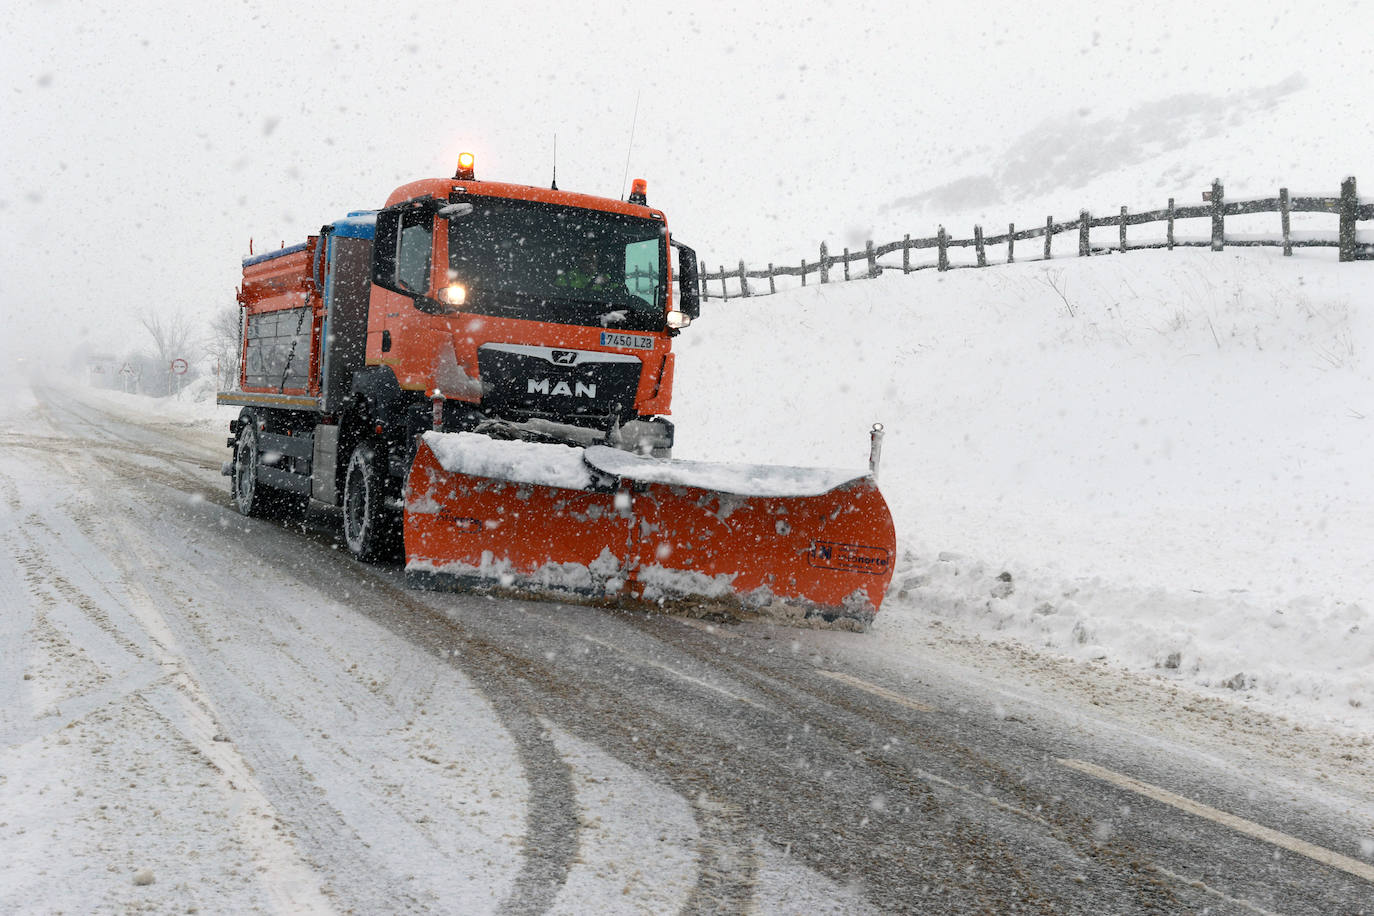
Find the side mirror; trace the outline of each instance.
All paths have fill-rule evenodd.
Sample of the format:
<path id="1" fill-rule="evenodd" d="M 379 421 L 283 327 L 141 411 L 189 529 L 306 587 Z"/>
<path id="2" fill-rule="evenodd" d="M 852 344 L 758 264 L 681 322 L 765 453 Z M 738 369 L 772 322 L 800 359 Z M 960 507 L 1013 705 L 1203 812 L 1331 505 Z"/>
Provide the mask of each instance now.
<path id="1" fill-rule="evenodd" d="M 453 203 L 438 208 L 436 213 L 439 217 L 452 220 L 470 215 L 474 211 L 474 207 L 471 203 L 465 202 Z"/>
<path id="2" fill-rule="evenodd" d="M 373 261 L 372 280 L 376 284 L 392 290 L 395 286 L 396 266 L 395 258 L 400 228 L 401 212 L 399 208 L 380 210 L 376 216 L 376 224 L 373 248 Z"/>
<path id="3" fill-rule="evenodd" d="M 678 310 L 691 319 L 700 318 L 699 276 L 695 250 L 676 242 L 672 242 L 672 246 L 678 251 L 678 271 L 679 297 Z"/>
<path id="4" fill-rule="evenodd" d="M 374 237 L 373 282 L 379 286 L 414 297 L 427 294 L 432 286 L 431 269 L 433 254 L 434 215 L 439 206 L 435 200 L 426 198 L 407 202 L 378 212 Z"/>

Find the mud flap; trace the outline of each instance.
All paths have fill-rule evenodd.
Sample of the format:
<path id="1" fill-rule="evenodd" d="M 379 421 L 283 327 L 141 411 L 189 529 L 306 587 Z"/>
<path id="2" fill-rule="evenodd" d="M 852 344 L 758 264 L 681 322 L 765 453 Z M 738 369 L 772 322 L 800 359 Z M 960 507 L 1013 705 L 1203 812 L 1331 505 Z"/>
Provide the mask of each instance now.
<path id="1" fill-rule="evenodd" d="M 796 616 L 841 617 L 867 623 L 880 606 L 893 570 L 895 534 L 889 509 L 871 476 L 805 469 L 720 465 L 644 458 L 602 447 L 579 449 L 426 433 L 417 453 L 407 485 L 405 520 L 406 576 L 412 586 L 434 588 L 492 585 L 595 597 L 614 596 L 651 602 L 673 599 L 705 599 Z M 496 449 L 513 450 L 514 460 L 492 459 Z"/>

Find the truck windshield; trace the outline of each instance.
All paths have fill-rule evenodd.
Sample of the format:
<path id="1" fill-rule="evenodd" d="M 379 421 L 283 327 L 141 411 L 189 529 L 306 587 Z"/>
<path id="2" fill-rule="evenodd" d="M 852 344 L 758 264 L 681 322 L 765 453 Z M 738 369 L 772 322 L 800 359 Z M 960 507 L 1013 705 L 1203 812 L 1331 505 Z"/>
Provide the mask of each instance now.
<path id="1" fill-rule="evenodd" d="M 600 211 L 500 198 L 468 196 L 473 211 L 449 220 L 449 282 L 464 287 L 463 312 L 559 323 L 662 331 L 665 319 L 664 293 L 666 284 L 665 230 L 662 222 Z"/>

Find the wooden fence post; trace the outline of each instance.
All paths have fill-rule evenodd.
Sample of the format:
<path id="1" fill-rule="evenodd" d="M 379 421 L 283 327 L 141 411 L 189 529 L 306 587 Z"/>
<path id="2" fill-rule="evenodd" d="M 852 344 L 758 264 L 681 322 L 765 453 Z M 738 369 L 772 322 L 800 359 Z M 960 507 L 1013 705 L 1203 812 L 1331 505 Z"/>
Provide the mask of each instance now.
<path id="1" fill-rule="evenodd" d="M 902 250 L 902 267 L 904 275 L 910 273 L 910 233 L 905 234 Z"/>
<path id="2" fill-rule="evenodd" d="M 1224 190 L 1220 179 L 1214 179 L 1211 194 L 1211 211 L 1212 228 L 1211 251 L 1219 252 L 1224 249 Z"/>
<path id="3" fill-rule="evenodd" d="M 1010 223 L 1008 229 L 1008 239 L 1007 264 L 1014 263 L 1014 254 L 1015 228 L 1014 223 Z"/>
<path id="4" fill-rule="evenodd" d="M 1166 246 L 1167 250 L 1172 251 L 1175 245 L 1175 234 L 1174 230 L 1175 220 L 1175 199 L 1171 197 L 1168 202 L 1168 208 Z"/>
<path id="5" fill-rule="evenodd" d="M 843 266 L 844 278 L 846 281 L 850 280 L 850 251 L 848 247 L 843 248 L 844 255 L 843 258 Z"/>
<path id="6" fill-rule="evenodd" d="M 745 263 L 743 260 L 740 260 L 738 274 L 741 290 L 742 297 L 749 297 L 751 294 L 749 289 Z"/>
<path id="7" fill-rule="evenodd" d="M 823 285 L 829 282 L 829 274 L 830 263 L 828 253 L 827 244 L 822 242 L 820 248 L 820 258 L 819 263 L 820 281 Z"/>
<path id="8" fill-rule="evenodd" d="M 1359 205 L 1356 189 L 1356 179 L 1352 176 L 1344 180 L 1341 185 L 1339 228 L 1338 236 L 1339 244 L 1339 261 L 1344 262 L 1357 260 L 1356 227 Z"/>
<path id="9" fill-rule="evenodd" d="M 707 270 L 703 269 L 698 272 L 697 282 L 699 287 L 698 292 L 700 299 L 704 302 L 710 299 L 706 281 Z"/>
<path id="10" fill-rule="evenodd" d="M 877 258 L 873 241 L 869 240 L 866 244 L 866 251 L 868 263 L 869 278 L 874 278 L 878 277 L 880 272 L 877 263 Z"/>
<path id="11" fill-rule="evenodd" d="M 1290 229 L 1290 198 L 1288 188 L 1281 188 L 1279 192 L 1279 205 L 1284 256 L 1292 256 L 1292 249 Z"/>
<path id="12" fill-rule="evenodd" d="M 985 252 L 983 232 L 980 226 L 975 226 L 974 230 L 977 267 L 983 267 L 987 266 Z"/>
<path id="13" fill-rule="evenodd" d="M 776 293 L 775 277 L 774 272 L 774 266 L 772 262 L 769 262 L 768 269 L 769 291 L 770 295 Z"/>
<path id="14" fill-rule="evenodd" d="M 1087 210 L 1080 211 L 1079 226 L 1079 256 L 1090 256 L 1091 252 L 1090 237 L 1090 225 L 1091 217 Z"/>
<path id="15" fill-rule="evenodd" d="M 722 300 L 729 300 L 727 281 L 728 275 L 723 265 L 720 265 L 720 273 L 722 285 Z"/>
<path id="16" fill-rule="evenodd" d="M 1128 209 L 1124 204 L 1120 211 L 1120 224 L 1119 239 L 1120 251 L 1124 253 L 1128 250 L 1127 239 L 1127 219 Z"/>
<path id="17" fill-rule="evenodd" d="M 807 285 L 807 263 L 805 259 L 802 259 L 801 264 L 801 284 L 803 287 Z"/>
<path id="18" fill-rule="evenodd" d="M 938 230 L 937 237 L 938 254 L 937 263 L 937 269 L 942 272 L 949 270 L 947 247 L 947 242 L 948 238 L 944 227 L 940 226 Z"/>
<path id="19" fill-rule="evenodd" d="M 1053 216 L 1047 216 L 1045 235 L 1044 252 L 1044 259 L 1049 261 L 1052 257 L 1051 250 L 1053 230 Z"/>

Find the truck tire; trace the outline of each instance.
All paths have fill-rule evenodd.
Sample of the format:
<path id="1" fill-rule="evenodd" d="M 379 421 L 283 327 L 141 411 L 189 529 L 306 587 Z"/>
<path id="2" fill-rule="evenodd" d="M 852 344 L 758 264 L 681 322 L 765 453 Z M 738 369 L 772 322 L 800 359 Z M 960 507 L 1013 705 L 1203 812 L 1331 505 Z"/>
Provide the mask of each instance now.
<path id="1" fill-rule="evenodd" d="M 236 507 L 242 514 L 250 517 L 289 520 L 299 520 L 304 514 L 308 500 L 300 495 L 286 492 L 257 480 L 257 469 L 263 463 L 256 420 L 250 416 L 240 424 L 235 444 L 231 478 L 232 495 Z"/>
<path id="2" fill-rule="evenodd" d="M 344 537 L 350 552 L 361 561 L 368 562 L 393 558 L 401 552 L 401 516 L 397 510 L 388 506 L 386 454 L 369 441 L 363 441 L 353 449 L 346 471 L 342 503 Z"/>

